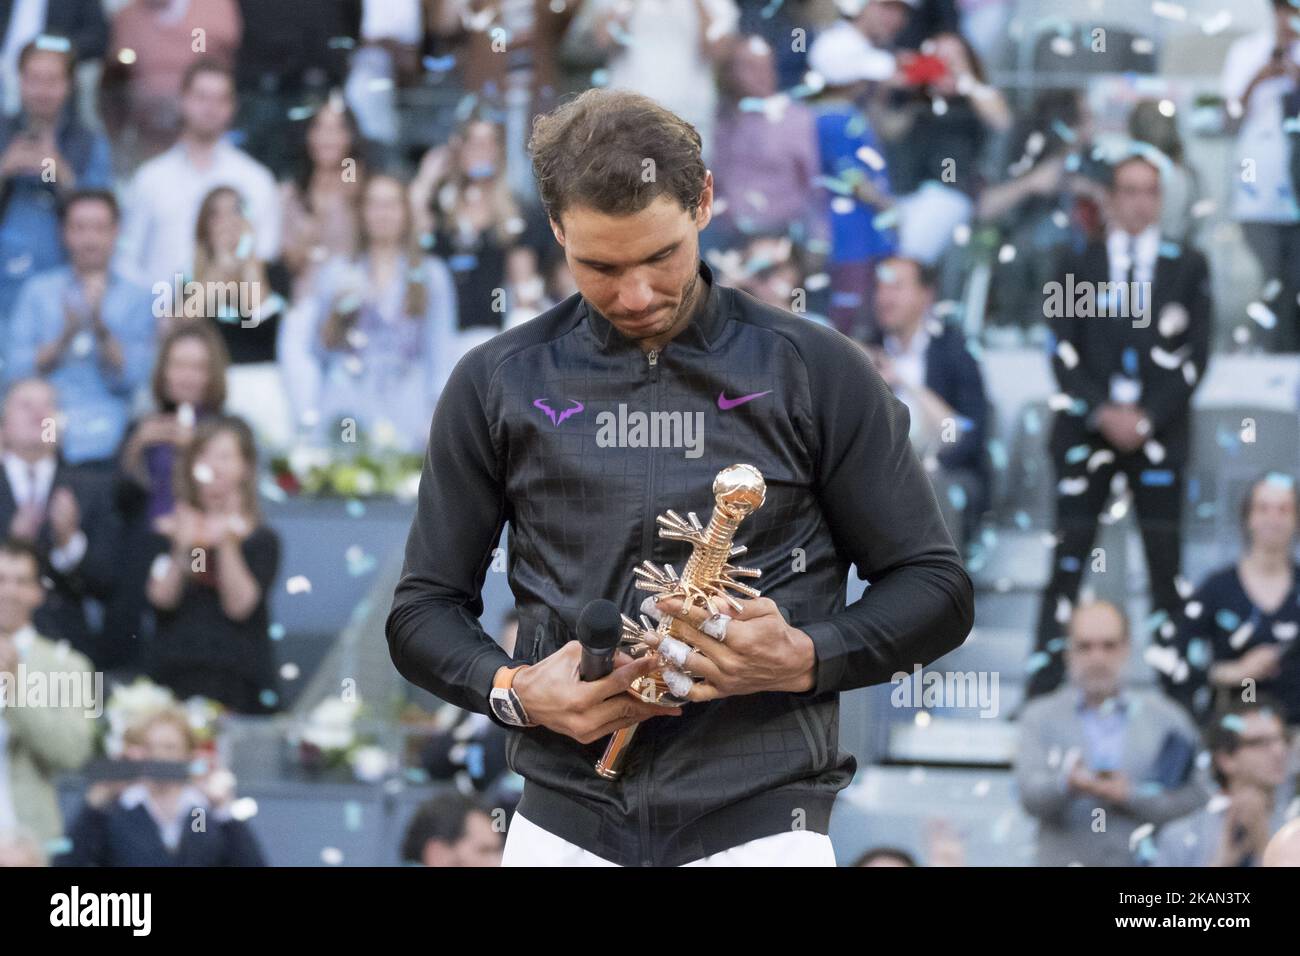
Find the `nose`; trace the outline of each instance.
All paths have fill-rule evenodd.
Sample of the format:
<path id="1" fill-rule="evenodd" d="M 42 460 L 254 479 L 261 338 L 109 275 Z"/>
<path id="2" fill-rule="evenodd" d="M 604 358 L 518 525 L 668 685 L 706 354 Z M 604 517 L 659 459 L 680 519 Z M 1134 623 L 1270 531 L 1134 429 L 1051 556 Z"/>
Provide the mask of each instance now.
<path id="1" fill-rule="evenodd" d="M 630 313 L 640 313 L 648 308 L 654 296 L 647 280 L 631 274 L 621 285 L 619 290 L 618 299 L 620 307 Z"/>

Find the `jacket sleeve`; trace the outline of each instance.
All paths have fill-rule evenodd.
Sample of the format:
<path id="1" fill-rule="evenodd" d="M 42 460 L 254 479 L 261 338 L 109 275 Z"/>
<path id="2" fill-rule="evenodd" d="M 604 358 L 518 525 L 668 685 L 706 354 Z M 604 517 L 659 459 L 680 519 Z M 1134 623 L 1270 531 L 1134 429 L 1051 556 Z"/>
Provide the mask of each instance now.
<path id="1" fill-rule="evenodd" d="M 484 349 L 478 348 L 456 366 L 435 409 L 419 485 L 417 510 L 408 536 L 404 564 L 385 629 L 391 656 L 399 672 L 408 680 L 454 705 L 491 716 L 488 697 L 496 670 L 513 662 L 478 622 L 484 608 L 480 591 L 507 515 L 502 471 L 491 436 L 484 404 L 489 372 Z"/>
<path id="2" fill-rule="evenodd" d="M 1177 787 L 1163 787 L 1152 781 L 1133 781 L 1134 791 L 1128 802 L 1128 812 L 1144 821 L 1160 825 L 1192 813 L 1204 806 L 1210 797 L 1201 776 L 1194 771 Z M 1177 733 L 1195 746 L 1200 747 L 1200 734 L 1188 715 L 1175 704 L 1167 704 L 1170 712 L 1159 722 L 1165 725 L 1165 733 Z"/>
<path id="3" fill-rule="evenodd" d="M 938 458 L 943 467 L 966 467 L 978 470 L 987 432 L 988 404 L 981 371 L 978 363 L 960 338 L 952 353 L 955 386 L 950 404 L 960 418 L 967 422 L 954 443 L 940 451 Z"/>
<path id="4" fill-rule="evenodd" d="M 1183 344 L 1169 351 L 1176 355 L 1182 355 L 1182 362 L 1172 368 L 1165 368 L 1152 362 L 1149 373 L 1153 380 L 1143 388 L 1144 409 L 1151 422 L 1153 432 L 1157 435 L 1174 420 L 1188 413 L 1193 392 L 1203 377 L 1209 357 L 1212 316 L 1208 269 L 1204 255 L 1188 249 L 1187 277 L 1181 304 L 1188 312 L 1188 324 Z"/>
<path id="5" fill-rule="evenodd" d="M 1047 723 L 1042 705 L 1031 705 L 1021 717 L 1021 727 L 1014 769 L 1017 789 L 1021 803 L 1026 812 L 1041 820 L 1051 822 L 1059 820 L 1073 796 L 1067 785 L 1068 762 L 1064 759 L 1054 762 L 1050 756 L 1050 748 L 1043 732 Z"/>
<path id="6" fill-rule="evenodd" d="M 827 333 L 805 357 L 809 382 L 804 391 L 812 414 L 807 426 L 817 474 L 817 496 L 838 552 L 871 584 L 860 598 L 832 618 L 801 627 L 813 640 L 817 661 L 814 687 L 801 696 L 815 696 L 889 681 L 895 673 L 932 662 L 961 644 L 973 625 L 973 587 L 943 521 L 933 489 L 909 440 L 910 415 L 905 405 L 894 396 L 862 350 L 840 335 Z M 815 383 L 831 383 L 836 387 L 816 387 Z"/>
<path id="7" fill-rule="evenodd" d="M 1063 392 L 1086 403 L 1090 412 L 1109 401 L 1109 383 L 1098 381 L 1085 368 L 1082 361 L 1084 348 L 1083 335 L 1084 323 L 1097 321 L 1084 317 L 1077 317 L 1072 303 L 1062 301 L 1056 315 L 1049 317 L 1052 351 L 1050 357 L 1052 368 L 1058 384 Z M 1087 274 L 1083 262 L 1067 255 L 1063 257 L 1057 272 L 1059 285 L 1065 289 L 1067 276 L 1072 273 L 1079 275 Z"/>
<path id="8" fill-rule="evenodd" d="M 96 723 L 88 708 L 99 702 L 87 700 L 84 706 L 34 706 L 5 708 L 5 718 L 9 724 L 13 745 L 24 748 L 48 774 L 76 770 L 93 754 Z M 55 657 L 59 652 L 42 648 L 33 652 L 27 663 L 28 669 L 50 675 L 55 672 L 74 676 L 79 682 L 84 675 L 93 675 L 94 669 L 89 660 L 74 651 L 67 650 L 64 658 Z"/>

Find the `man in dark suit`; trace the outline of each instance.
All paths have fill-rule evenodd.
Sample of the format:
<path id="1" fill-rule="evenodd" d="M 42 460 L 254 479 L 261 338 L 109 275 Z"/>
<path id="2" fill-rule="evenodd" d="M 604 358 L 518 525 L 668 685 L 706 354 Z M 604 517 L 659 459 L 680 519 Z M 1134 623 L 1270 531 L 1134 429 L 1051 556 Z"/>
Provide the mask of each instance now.
<path id="1" fill-rule="evenodd" d="M 1190 401 L 1207 363 L 1212 320 L 1209 276 L 1205 258 L 1198 251 L 1163 240 L 1159 231 L 1162 200 L 1160 170 L 1146 155 L 1130 155 L 1114 166 L 1108 197 L 1108 228 L 1104 237 L 1089 244 L 1077 255 L 1067 255 L 1060 282 L 1047 284 L 1044 309 L 1054 332 L 1052 366 L 1063 394 L 1053 425 L 1049 449 L 1057 472 L 1056 541 L 1050 580 L 1041 605 L 1028 696 L 1052 691 L 1061 681 L 1063 634 L 1095 538 L 1098 522 L 1117 473 L 1123 475 L 1137 512 L 1151 585 L 1153 622 L 1159 642 L 1173 639 L 1182 606 L 1174 581 L 1180 570 L 1183 473 L 1190 446 Z"/>
<path id="2" fill-rule="evenodd" d="M 931 478 L 952 538 L 966 545 L 986 507 L 990 475 L 986 443 L 989 408 L 980 368 L 958 327 L 944 324 L 932 315 L 935 290 L 934 272 L 916 260 L 904 257 L 884 258 L 877 268 L 876 333 L 867 350 L 887 384 L 911 410 L 911 439 Z"/>
<path id="3" fill-rule="evenodd" d="M 46 600 L 32 617 L 38 632 L 54 640 L 65 640 L 101 668 L 113 667 L 113 643 L 92 629 L 85 609 L 86 598 L 105 598 L 112 590 L 114 558 L 114 519 L 104 482 L 66 467 L 57 453 L 58 414 L 54 388 L 39 378 L 17 379 L 7 390 L 0 416 L 0 440 L 3 446 L 0 471 L 0 529 L 12 537 L 32 543 L 42 560 L 41 574 L 49 581 Z"/>

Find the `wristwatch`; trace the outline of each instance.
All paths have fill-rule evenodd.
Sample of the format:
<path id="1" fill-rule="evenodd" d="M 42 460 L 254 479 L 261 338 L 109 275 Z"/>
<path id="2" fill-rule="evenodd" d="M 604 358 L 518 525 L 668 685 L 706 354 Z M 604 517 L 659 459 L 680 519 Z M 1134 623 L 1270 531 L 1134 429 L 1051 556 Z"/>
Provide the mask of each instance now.
<path id="1" fill-rule="evenodd" d="M 532 727 L 537 725 L 530 722 L 517 694 L 512 685 L 516 675 L 525 665 L 503 670 L 496 676 L 489 698 L 491 709 L 498 719 L 511 726 L 520 727 Z"/>

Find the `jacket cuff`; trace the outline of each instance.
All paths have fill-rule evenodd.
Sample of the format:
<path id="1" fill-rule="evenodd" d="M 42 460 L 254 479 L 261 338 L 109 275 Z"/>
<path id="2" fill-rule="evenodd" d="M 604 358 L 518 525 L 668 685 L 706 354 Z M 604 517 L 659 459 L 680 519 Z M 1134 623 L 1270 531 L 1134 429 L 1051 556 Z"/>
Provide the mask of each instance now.
<path id="1" fill-rule="evenodd" d="M 808 699 L 839 690 L 843 679 L 848 648 L 836 624 L 830 621 L 823 621 L 799 628 L 810 637 L 813 643 L 816 660 L 814 671 L 815 676 L 814 685 L 810 690 L 793 694 L 798 699 Z"/>
<path id="2" fill-rule="evenodd" d="M 495 723 L 508 729 L 519 729 L 500 720 L 493 711 L 490 704 L 490 696 L 496 672 L 502 667 L 515 666 L 519 664 L 502 651 L 496 649 L 483 655 L 470 664 L 468 684 L 477 706 L 474 708 L 485 714 Z"/>

